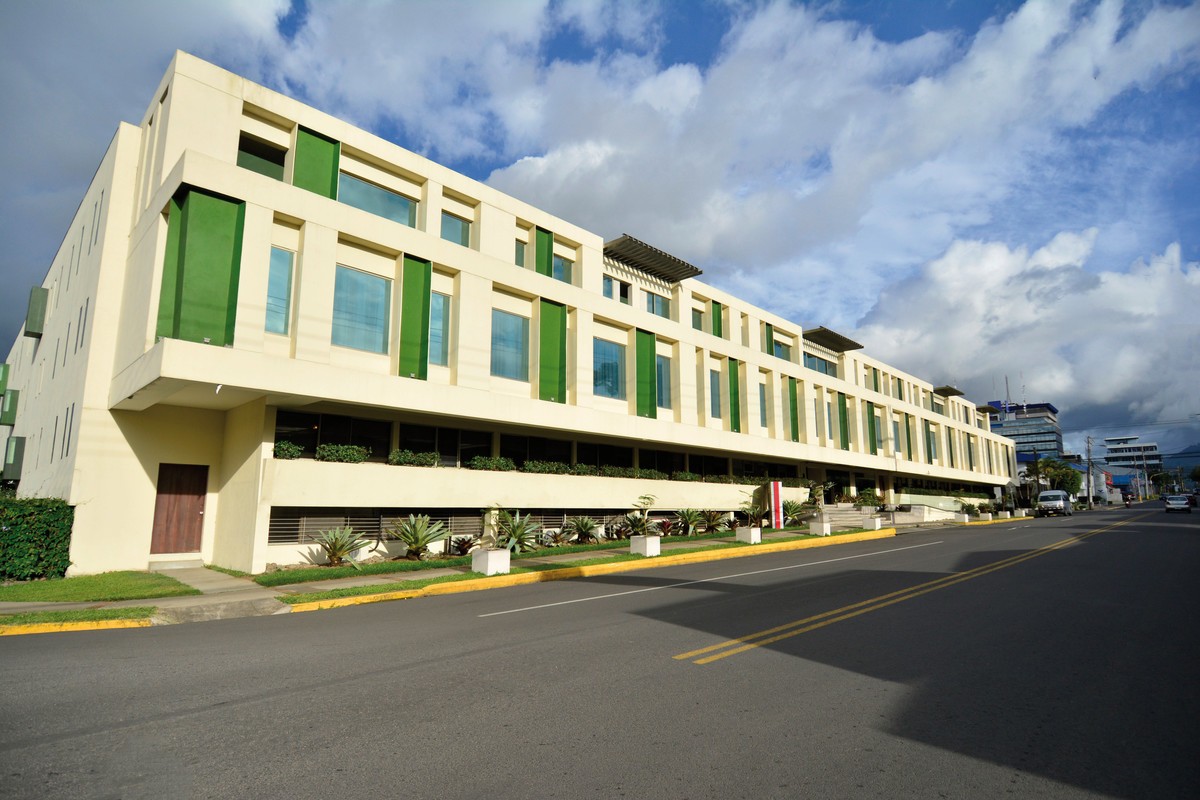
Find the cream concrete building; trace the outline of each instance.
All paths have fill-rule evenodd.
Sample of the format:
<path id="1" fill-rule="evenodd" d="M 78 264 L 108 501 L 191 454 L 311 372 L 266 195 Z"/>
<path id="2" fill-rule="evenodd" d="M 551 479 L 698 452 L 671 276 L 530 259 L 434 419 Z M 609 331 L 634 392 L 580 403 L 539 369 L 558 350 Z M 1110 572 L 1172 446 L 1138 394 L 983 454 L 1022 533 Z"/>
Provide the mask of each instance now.
<path id="1" fill-rule="evenodd" d="M 493 504 L 535 512 L 548 522 L 582 510 L 598 516 L 626 511 L 640 494 L 654 494 L 659 508 L 737 508 L 751 486 L 773 476 L 791 485 L 832 482 L 836 493 L 873 488 L 894 500 L 904 486 L 979 491 L 1007 484 L 1014 473 L 1012 442 L 990 432 L 987 413 L 957 395 L 871 358 L 846 337 L 775 316 L 698 280 L 699 270 L 627 235 L 609 241 L 298 102 L 183 53 L 177 53 L 140 125 L 121 124 L 41 285 L 31 290 L 28 318 L 1 371 L 4 478 L 24 496 L 61 496 L 77 508 L 71 550 L 72 574 L 195 560 L 250 571 L 311 557 L 313 532 L 347 520 L 370 532 L 402 513 L 430 513 L 469 533 Z M 572 469 L 581 475 L 466 469 L 475 457 L 506 457 L 528 469 Z M 320 445 L 356 445 L 370 450 L 366 464 L 314 460 Z M 437 454 L 437 468 L 387 464 L 392 450 Z M 276 442 L 291 442 L 300 458 L 274 458 Z"/>

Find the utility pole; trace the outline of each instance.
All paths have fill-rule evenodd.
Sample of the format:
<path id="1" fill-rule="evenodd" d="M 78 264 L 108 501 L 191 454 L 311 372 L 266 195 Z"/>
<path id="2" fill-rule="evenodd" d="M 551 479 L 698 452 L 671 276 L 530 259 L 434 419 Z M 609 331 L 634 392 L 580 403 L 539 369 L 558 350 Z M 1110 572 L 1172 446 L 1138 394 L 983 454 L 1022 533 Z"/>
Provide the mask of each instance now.
<path id="1" fill-rule="evenodd" d="M 1087 483 L 1088 509 L 1093 511 L 1094 507 L 1093 477 L 1092 450 L 1093 439 L 1090 435 L 1086 437 L 1087 453 Z"/>

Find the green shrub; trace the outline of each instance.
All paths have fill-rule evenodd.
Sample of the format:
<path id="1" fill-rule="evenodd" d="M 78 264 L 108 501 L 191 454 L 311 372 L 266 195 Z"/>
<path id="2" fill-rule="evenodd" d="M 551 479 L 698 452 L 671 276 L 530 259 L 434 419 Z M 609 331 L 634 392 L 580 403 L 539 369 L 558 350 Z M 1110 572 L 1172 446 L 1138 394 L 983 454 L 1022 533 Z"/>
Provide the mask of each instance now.
<path id="1" fill-rule="evenodd" d="M 470 459 L 466 466 L 468 469 L 477 470 L 504 471 L 516 471 L 516 466 L 512 459 L 502 456 L 496 457 L 477 455 Z"/>
<path id="2" fill-rule="evenodd" d="M 665 473 L 656 469 L 644 468 L 635 469 L 635 476 L 639 478 L 658 480 L 667 480 L 669 476 Z"/>
<path id="3" fill-rule="evenodd" d="M 602 477 L 617 478 L 631 478 L 636 477 L 636 471 L 631 467 L 620 467 L 608 465 L 603 465 L 598 468 L 597 474 Z"/>
<path id="4" fill-rule="evenodd" d="M 595 530 L 600 524 L 595 520 L 587 516 L 578 516 L 567 519 L 562 529 L 572 535 L 577 543 L 584 543 L 596 540 Z"/>
<path id="5" fill-rule="evenodd" d="M 528 515 L 522 516 L 519 511 L 511 512 L 502 509 L 499 515 L 497 535 L 497 542 L 500 547 L 510 550 L 514 554 L 531 551 L 537 548 L 542 527 Z"/>
<path id="6" fill-rule="evenodd" d="M 577 463 L 573 465 L 570 470 L 570 474 L 581 476 L 595 476 L 597 473 L 597 469 L 594 465 Z"/>
<path id="7" fill-rule="evenodd" d="M 392 450 L 388 457 L 388 464 L 396 466 L 436 467 L 440 462 L 440 456 L 438 452 L 415 452 L 405 449 Z"/>
<path id="8" fill-rule="evenodd" d="M 290 460 L 300 458 L 303 454 L 303 448 L 299 445 L 290 441 L 284 440 L 280 440 L 275 443 L 273 452 L 274 458 L 284 460 Z"/>
<path id="9" fill-rule="evenodd" d="M 674 481 L 693 482 L 697 482 L 701 481 L 701 476 L 696 473 L 681 470 L 671 473 L 670 479 Z"/>
<path id="10" fill-rule="evenodd" d="M 69 565 L 69 549 L 74 509 L 61 499 L 22 498 L 2 497 L 0 501 L 0 580 L 27 580 L 43 578 L 62 577 Z"/>
<path id="11" fill-rule="evenodd" d="M 316 447 L 316 460 L 330 462 L 353 463 L 365 462 L 372 452 L 368 448 L 356 445 L 328 444 L 321 444 Z"/>
<path id="12" fill-rule="evenodd" d="M 426 515 L 410 515 L 407 519 L 403 519 L 390 527 L 388 532 L 406 546 L 405 558 L 409 560 L 424 560 L 428 553 L 429 546 L 450 536 L 451 532 L 442 521 L 431 522 L 430 517 Z"/>
<path id="13" fill-rule="evenodd" d="M 357 564 L 350 558 L 352 554 L 370 542 L 348 526 L 343 528 L 335 528 L 320 532 L 313 540 L 325 553 L 330 567 L 337 567 L 342 565 L 344 561 L 348 561 L 357 568 Z"/>
<path id="14" fill-rule="evenodd" d="M 736 482 L 736 479 L 728 475 L 707 475 L 703 477 L 703 482 L 725 484 L 732 484 Z"/>
<path id="15" fill-rule="evenodd" d="M 697 533 L 705 524 L 705 519 L 704 515 L 700 510 L 692 508 L 682 508 L 676 511 L 676 519 L 679 525 L 681 534 L 687 536 Z"/>
<path id="16" fill-rule="evenodd" d="M 521 471 L 529 473 L 542 474 L 569 474 L 571 471 L 571 465 L 561 462 L 553 461 L 527 460 L 521 468 Z"/>

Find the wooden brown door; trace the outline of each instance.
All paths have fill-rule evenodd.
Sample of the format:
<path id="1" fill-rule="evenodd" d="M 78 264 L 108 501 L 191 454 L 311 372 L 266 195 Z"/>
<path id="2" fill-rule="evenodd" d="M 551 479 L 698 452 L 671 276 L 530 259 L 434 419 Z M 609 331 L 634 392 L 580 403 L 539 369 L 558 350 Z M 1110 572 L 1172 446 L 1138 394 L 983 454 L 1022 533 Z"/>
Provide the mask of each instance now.
<path id="1" fill-rule="evenodd" d="M 203 465 L 163 464 L 159 468 L 151 554 L 200 552 L 201 547 L 204 508 L 207 489 L 208 467 Z"/>

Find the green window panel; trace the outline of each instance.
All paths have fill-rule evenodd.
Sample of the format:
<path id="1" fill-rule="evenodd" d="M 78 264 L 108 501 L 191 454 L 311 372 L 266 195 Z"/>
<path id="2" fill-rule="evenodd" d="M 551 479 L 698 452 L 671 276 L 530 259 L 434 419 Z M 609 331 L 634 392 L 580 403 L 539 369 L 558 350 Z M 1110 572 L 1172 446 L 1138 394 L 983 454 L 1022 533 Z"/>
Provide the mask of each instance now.
<path id="1" fill-rule="evenodd" d="M 913 416 L 904 413 L 905 421 L 905 441 L 907 460 L 913 460 L 913 446 L 912 444 L 914 436 L 913 423 Z"/>
<path id="2" fill-rule="evenodd" d="M 874 455 L 878 454 L 878 439 L 876 427 L 875 412 L 876 407 L 873 403 L 868 401 L 866 404 L 866 409 L 868 436 L 868 442 L 870 453 Z"/>
<path id="3" fill-rule="evenodd" d="M 769 323 L 764 323 L 763 352 L 771 355 L 775 355 L 775 346 L 773 325 Z"/>
<path id="4" fill-rule="evenodd" d="M 169 210 L 168 231 L 157 326 L 157 336 L 224 346 L 233 343 L 245 210 L 244 203 L 192 189 L 185 189 L 172 198 Z"/>
<path id="5" fill-rule="evenodd" d="M 946 433 L 946 451 L 950 469 L 956 467 L 955 460 L 953 433 L 951 429 L 947 428 Z"/>
<path id="6" fill-rule="evenodd" d="M 48 302 L 48 289 L 39 286 L 31 287 L 24 331 L 24 335 L 31 338 L 41 338 L 44 332 L 45 320 Z"/>
<path id="7" fill-rule="evenodd" d="M 648 331 L 637 329 L 635 335 L 636 409 L 639 416 L 657 419 L 657 377 L 656 340 L 654 334 Z"/>
<path id="8" fill-rule="evenodd" d="M 9 437 L 6 444 L 4 457 L 3 468 L 0 478 L 7 481 L 15 481 L 21 479 L 25 445 L 25 437 Z"/>
<path id="9" fill-rule="evenodd" d="M 339 180 L 340 142 L 300 126 L 297 133 L 293 170 L 293 185 L 336 200 Z"/>
<path id="10" fill-rule="evenodd" d="M 740 392 L 739 363 L 736 359 L 728 358 L 727 363 L 728 383 L 729 387 L 730 421 L 730 430 L 734 432 L 741 432 L 740 407 Z"/>
<path id="11" fill-rule="evenodd" d="M 880 386 L 880 371 L 876 368 L 872 368 L 873 386 L 874 391 L 878 392 L 881 391 Z"/>
<path id="12" fill-rule="evenodd" d="M 799 422 L 797 388 L 797 382 L 795 378 L 789 378 L 788 385 L 788 390 L 790 423 L 791 439 L 794 443 L 799 441 Z"/>
<path id="13" fill-rule="evenodd" d="M 566 403 L 566 390 L 567 376 L 566 363 L 567 311 L 565 305 L 542 299 L 540 303 L 539 342 L 539 399 L 561 403 Z"/>
<path id="14" fill-rule="evenodd" d="M 973 471 L 975 468 L 975 440 L 973 436 L 968 435 L 967 442 L 968 468 Z"/>
<path id="15" fill-rule="evenodd" d="M 843 393 L 838 393 L 838 413 L 841 450 L 850 450 L 849 423 L 847 405 L 847 396 Z"/>
<path id="16" fill-rule="evenodd" d="M 7 390 L 10 371 L 10 365 L 6 363 L 4 364 L 0 364 L 0 395 Z"/>
<path id="17" fill-rule="evenodd" d="M 724 338 L 723 325 L 723 309 L 721 303 L 714 300 L 711 304 L 712 330 L 713 335 Z"/>
<path id="18" fill-rule="evenodd" d="M 426 380 L 428 376 L 430 315 L 431 303 L 430 298 L 432 270 L 430 261 L 405 255 L 403 262 L 399 354 L 398 372 L 400 376 Z"/>
<path id="19" fill-rule="evenodd" d="M 535 270 L 540 274 L 553 277 L 553 234 L 547 230 L 539 227 L 535 229 Z"/>
<path id="20" fill-rule="evenodd" d="M 9 389 L 4 392 L 2 401 L 0 401 L 0 425 L 15 425 L 20 393 L 18 390 Z"/>

